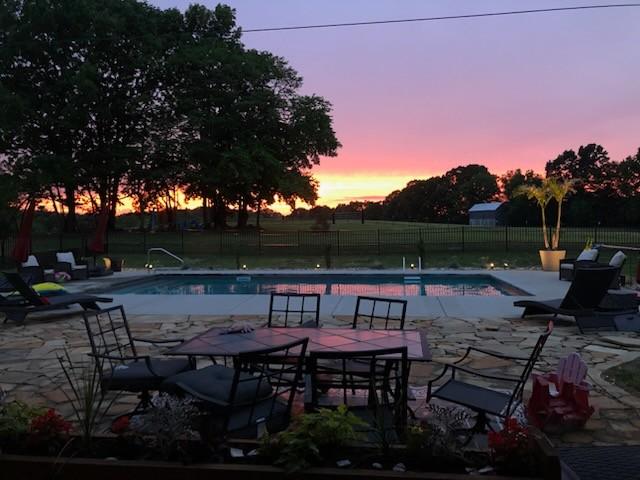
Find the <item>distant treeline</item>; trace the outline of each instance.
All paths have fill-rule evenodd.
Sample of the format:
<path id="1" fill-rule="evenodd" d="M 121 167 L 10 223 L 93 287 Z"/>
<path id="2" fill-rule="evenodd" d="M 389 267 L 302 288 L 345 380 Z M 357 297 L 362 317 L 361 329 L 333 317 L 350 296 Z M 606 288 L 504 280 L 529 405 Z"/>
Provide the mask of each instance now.
<path id="1" fill-rule="evenodd" d="M 369 220 L 390 220 L 441 223 L 468 223 L 468 209 L 475 203 L 495 201 L 508 201 L 507 224 L 514 226 L 540 225 L 540 210 L 534 201 L 513 194 L 518 187 L 525 184 L 541 184 L 542 177 L 530 170 L 515 169 L 499 176 L 491 173 L 483 165 L 471 164 L 449 170 L 443 175 L 421 180 L 412 180 L 403 189 L 392 192 L 384 200 L 377 202 L 354 202 L 338 205 L 333 212 L 358 214 L 364 209 L 364 217 Z M 575 193 L 568 197 L 564 206 L 563 223 L 570 226 L 640 226 L 640 151 L 618 162 L 612 161 L 604 148 L 596 143 L 578 147 L 577 151 L 567 150 L 546 163 L 545 175 L 578 180 Z M 327 207 L 317 207 L 307 212 L 293 212 L 298 217 L 330 217 L 333 211 Z M 549 208 L 548 217 L 551 222 L 555 221 L 555 207 Z"/>

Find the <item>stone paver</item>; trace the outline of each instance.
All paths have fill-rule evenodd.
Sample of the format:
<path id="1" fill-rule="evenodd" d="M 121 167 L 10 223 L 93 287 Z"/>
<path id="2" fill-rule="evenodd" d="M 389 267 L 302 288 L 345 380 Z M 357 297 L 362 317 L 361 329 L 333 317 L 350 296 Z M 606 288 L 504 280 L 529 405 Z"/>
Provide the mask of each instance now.
<path id="1" fill-rule="evenodd" d="M 616 333 L 580 335 L 574 323 L 558 321 L 535 370 L 546 373 L 555 369 L 559 358 L 577 350 L 589 367 L 589 380 L 593 386 L 591 396 L 596 412 L 583 430 L 552 437 L 557 443 L 565 445 L 640 445 L 640 398 L 607 382 L 602 375 L 608 368 L 640 357 L 640 342 L 636 334 Z M 6 392 L 8 398 L 55 407 L 65 415 L 71 415 L 71 408 L 61 388 L 65 388 L 66 383 L 57 359 L 66 349 L 74 360 L 83 359 L 89 351 L 83 323 L 80 315 L 33 315 L 23 326 L 10 323 L 0 325 L 0 388 Z M 411 385 L 422 386 L 441 371 L 441 363 L 456 360 L 464 353 L 468 345 L 519 355 L 527 354 L 546 325 L 546 319 L 513 319 L 468 317 L 458 318 L 440 316 L 431 318 L 409 318 L 405 328 L 415 328 L 427 332 L 434 359 L 430 364 L 415 364 L 412 368 Z M 250 322 L 257 326 L 266 324 L 266 315 L 128 315 L 134 335 L 144 337 L 169 338 L 188 338 L 213 326 L 225 326 L 237 321 Z M 512 363 L 479 355 L 466 362 L 466 366 L 494 373 L 516 373 L 519 369 Z M 353 317 L 345 316 L 323 317 L 322 325 L 349 327 Z M 134 395 L 121 395 L 112 414 L 126 412 L 136 400 Z M 496 388 L 502 385 L 489 383 Z"/>

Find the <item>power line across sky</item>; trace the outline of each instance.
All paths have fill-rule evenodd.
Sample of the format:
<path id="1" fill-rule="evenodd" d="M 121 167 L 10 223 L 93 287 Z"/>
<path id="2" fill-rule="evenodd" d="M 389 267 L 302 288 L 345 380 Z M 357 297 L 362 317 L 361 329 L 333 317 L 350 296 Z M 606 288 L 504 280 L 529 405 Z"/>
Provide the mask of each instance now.
<path id="1" fill-rule="evenodd" d="M 474 19 L 490 17 L 548 13 L 603 9 L 640 7 L 640 3 L 626 3 L 624 4 L 611 4 L 589 5 L 537 9 L 517 10 L 454 15 L 400 19 L 393 19 L 351 22 L 308 25 L 287 26 L 273 27 L 253 28 L 243 29 L 243 33 L 272 32 L 280 31 L 318 29 L 329 28 L 341 28 L 393 24 L 451 20 L 470 19 Z"/>

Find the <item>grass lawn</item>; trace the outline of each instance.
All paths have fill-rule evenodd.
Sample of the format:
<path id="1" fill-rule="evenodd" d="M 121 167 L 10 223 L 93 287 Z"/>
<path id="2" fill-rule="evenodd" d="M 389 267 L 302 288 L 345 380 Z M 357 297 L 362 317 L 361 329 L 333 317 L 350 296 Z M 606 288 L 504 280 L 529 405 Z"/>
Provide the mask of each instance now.
<path id="1" fill-rule="evenodd" d="M 605 379 L 632 394 L 640 394 L 640 359 L 638 359 L 625 363 L 607 370 L 604 374 Z"/>

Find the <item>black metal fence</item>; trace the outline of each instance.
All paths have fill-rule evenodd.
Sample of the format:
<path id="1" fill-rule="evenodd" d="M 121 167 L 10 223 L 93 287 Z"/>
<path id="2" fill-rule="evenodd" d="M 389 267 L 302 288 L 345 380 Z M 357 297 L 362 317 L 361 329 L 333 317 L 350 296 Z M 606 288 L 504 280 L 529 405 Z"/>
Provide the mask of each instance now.
<path id="1" fill-rule="evenodd" d="M 160 247 L 181 255 L 196 257 L 208 255 L 311 255 L 326 254 L 328 249 L 331 255 L 380 255 L 402 253 L 418 253 L 422 248 L 426 252 L 466 252 L 532 251 L 543 247 L 540 227 L 480 227 L 444 225 L 423 228 L 395 229 L 310 231 L 285 231 L 207 232 L 186 230 L 178 232 L 111 232 L 108 236 L 108 253 L 112 255 L 145 254 L 149 248 Z M 587 227 L 583 228 L 569 227 L 561 230 L 561 247 L 571 252 L 580 251 L 588 241 L 632 247 L 640 246 L 640 229 Z M 32 252 L 72 249 L 85 250 L 90 237 L 80 234 L 63 234 L 65 235 L 34 236 L 32 240 Z M 0 254 L 3 261 L 8 260 L 15 242 L 14 238 L 4 238 L 0 247 Z"/>

